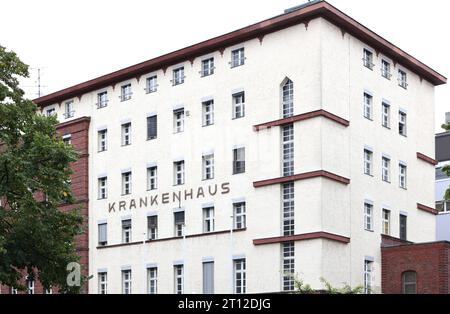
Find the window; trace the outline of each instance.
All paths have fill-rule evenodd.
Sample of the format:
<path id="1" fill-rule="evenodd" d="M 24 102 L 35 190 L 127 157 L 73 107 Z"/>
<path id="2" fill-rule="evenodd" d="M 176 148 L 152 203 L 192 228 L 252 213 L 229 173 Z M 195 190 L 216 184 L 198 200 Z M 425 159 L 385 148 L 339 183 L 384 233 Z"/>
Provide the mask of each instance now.
<path id="1" fill-rule="evenodd" d="M 388 103 L 384 102 L 382 104 L 382 126 L 388 128 L 390 128 L 390 106 Z"/>
<path id="2" fill-rule="evenodd" d="M 244 48 L 238 48 L 240 49 L 233 50 L 231 53 L 231 68 L 237 67 L 243 65 L 244 65 L 245 61 Z"/>
<path id="3" fill-rule="evenodd" d="M 241 203 L 237 203 L 233 204 L 233 211 L 234 229 L 245 229 L 246 227 L 246 203 L 244 202 L 239 202 Z"/>
<path id="4" fill-rule="evenodd" d="M 49 289 L 45 289 L 45 292 L 43 293 L 48 294 L 53 294 L 53 290 L 51 286 Z"/>
<path id="5" fill-rule="evenodd" d="M 364 226 L 365 230 L 369 231 L 373 231 L 373 205 L 368 203 L 365 203 L 364 206 Z"/>
<path id="6" fill-rule="evenodd" d="M 132 290 L 132 275 L 131 270 L 122 270 L 122 294 L 131 294 Z"/>
<path id="7" fill-rule="evenodd" d="M 46 116 L 48 117 L 52 116 L 56 116 L 56 109 L 54 108 L 49 108 L 51 109 L 47 109 L 46 112 Z"/>
<path id="8" fill-rule="evenodd" d="M 153 116 L 147 117 L 147 140 L 156 139 L 157 137 L 157 116 L 155 115 Z"/>
<path id="9" fill-rule="evenodd" d="M 98 199 L 106 199 L 107 197 L 107 177 L 103 177 L 98 179 Z"/>
<path id="10" fill-rule="evenodd" d="M 174 162 L 174 185 L 183 185 L 185 182 L 185 168 L 184 161 L 176 161 L 178 162 Z"/>
<path id="11" fill-rule="evenodd" d="M 382 180 L 389 183 L 390 181 L 390 159 L 386 157 L 382 157 Z"/>
<path id="12" fill-rule="evenodd" d="M 146 80 L 146 93 L 152 93 L 157 91 L 158 84 L 157 83 L 157 77 L 155 74 L 154 76 L 148 77 Z"/>
<path id="13" fill-rule="evenodd" d="M 405 136 L 407 136 L 407 116 L 406 112 L 399 111 L 399 134 Z"/>
<path id="14" fill-rule="evenodd" d="M 448 212 L 450 212 L 450 201 L 437 201 L 436 204 L 436 210 L 441 213 Z"/>
<path id="15" fill-rule="evenodd" d="M 370 94 L 366 93 L 364 93 L 364 117 L 370 120 L 372 120 L 372 102 L 373 98 Z"/>
<path id="16" fill-rule="evenodd" d="M 183 294 L 184 292 L 184 269 L 183 265 L 175 265 L 174 268 L 174 290 L 175 294 Z"/>
<path id="17" fill-rule="evenodd" d="M 106 91 L 97 94 L 97 104 L 96 104 L 98 109 L 106 107 L 108 103 L 107 93 Z"/>
<path id="18" fill-rule="evenodd" d="M 180 109 L 174 110 L 174 133 L 179 133 L 184 131 L 184 108 Z"/>
<path id="19" fill-rule="evenodd" d="M 67 145 L 71 145 L 72 143 L 72 139 L 71 134 L 67 134 L 69 135 L 64 135 L 62 138 L 63 142 Z"/>
<path id="20" fill-rule="evenodd" d="M 282 136 L 282 170 L 283 176 L 290 176 L 294 175 L 294 127 L 292 123 L 281 128 Z"/>
<path id="21" fill-rule="evenodd" d="M 283 229 L 282 231 L 284 236 L 294 235 L 295 231 L 294 218 L 294 183 L 293 182 L 289 183 L 286 183 L 281 186 L 282 192 L 282 223 Z"/>
<path id="22" fill-rule="evenodd" d="M 181 212 L 176 212 L 175 211 L 174 216 L 175 236 L 178 237 L 184 236 L 184 232 L 185 216 L 185 212 L 183 211 L 179 211 Z"/>
<path id="23" fill-rule="evenodd" d="M 214 74 L 214 68 L 215 70 L 214 62 L 214 58 L 210 58 L 208 59 L 202 60 L 202 67 L 200 72 L 202 77 L 208 76 Z"/>
<path id="24" fill-rule="evenodd" d="M 400 214 L 399 218 L 399 227 L 400 239 L 406 241 L 407 239 L 407 216 L 402 214 Z"/>
<path id="25" fill-rule="evenodd" d="M 214 123 L 214 102 L 213 100 L 209 100 L 202 103 L 202 108 L 203 126 L 207 126 L 215 124 Z"/>
<path id="26" fill-rule="evenodd" d="M 156 267 L 152 267 L 147 269 L 147 280 L 148 290 L 148 294 L 157 294 L 157 269 Z"/>
<path id="27" fill-rule="evenodd" d="M 382 77 L 383 77 L 390 80 L 391 76 L 392 76 L 391 73 L 390 68 L 391 70 L 391 66 L 389 62 L 385 60 L 382 60 L 381 65 L 381 73 Z"/>
<path id="28" fill-rule="evenodd" d="M 203 294 L 214 294 L 214 262 L 212 261 L 210 262 L 203 262 Z"/>
<path id="29" fill-rule="evenodd" d="M 386 235 L 390 235 L 390 211 L 386 209 L 383 209 L 382 212 L 382 234 Z"/>
<path id="30" fill-rule="evenodd" d="M 203 180 L 207 180 L 215 178 L 214 177 L 214 154 L 209 154 L 211 155 L 206 155 L 202 157 L 203 171 Z"/>
<path id="31" fill-rule="evenodd" d="M 130 172 L 124 172 L 126 173 L 122 173 L 122 195 L 126 195 L 131 194 L 132 188 L 131 181 L 132 177 L 132 173 Z"/>
<path id="32" fill-rule="evenodd" d="M 246 293 L 246 260 L 244 259 L 236 259 L 233 261 L 234 283 L 234 293 L 237 294 L 242 294 Z"/>
<path id="33" fill-rule="evenodd" d="M 98 273 L 98 293 L 101 294 L 107 294 L 107 273 L 105 272 L 100 272 L 102 273 Z"/>
<path id="34" fill-rule="evenodd" d="M 294 291 L 294 281 L 295 259 L 295 243 L 293 242 L 282 243 L 282 266 L 283 270 L 282 279 L 282 283 L 283 291 Z"/>
<path id="35" fill-rule="evenodd" d="M 373 62 L 373 53 L 367 49 L 364 49 L 363 52 L 363 62 L 364 66 L 372 70 L 373 70 L 374 65 Z"/>
<path id="36" fill-rule="evenodd" d="M 212 232 L 215 230 L 214 211 L 214 207 L 203 208 L 203 233 Z"/>
<path id="37" fill-rule="evenodd" d="M 147 236 L 149 240 L 154 240 L 158 238 L 158 216 L 156 215 L 152 215 L 154 216 L 148 216 L 147 219 L 148 228 L 147 232 Z"/>
<path id="38" fill-rule="evenodd" d="M 414 271 L 408 271 L 403 273 L 402 277 L 403 285 L 403 294 L 416 294 L 417 292 L 417 273 Z"/>
<path id="39" fill-rule="evenodd" d="M 373 156 L 373 152 L 367 149 L 364 149 L 364 173 L 368 175 L 372 175 L 372 170 L 373 168 L 372 164 Z"/>
<path id="40" fill-rule="evenodd" d="M 241 118 L 245 116 L 245 92 L 239 92 L 241 93 L 237 93 L 232 96 L 233 106 L 233 119 L 236 119 Z"/>
<path id="41" fill-rule="evenodd" d="M 102 152 L 107 150 L 107 129 L 102 130 L 98 131 L 98 152 Z"/>
<path id="42" fill-rule="evenodd" d="M 282 88 L 282 116 L 283 118 L 287 118 L 293 116 L 294 111 L 293 104 L 294 106 L 293 99 L 294 92 L 293 87 L 293 82 L 289 79 L 288 79 Z"/>
<path id="43" fill-rule="evenodd" d="M 373 262 L 371 261 L 366 260 L 364 263 L 364 293 L 369 294 L 373 293 L 372 292 L 373 280 Z"/>
<path id="44" fill-rule="evenodd" d="M 147 168 L 147 190 L 153 190 L 157 189 L 157 166 L 154 166 Z"/>
<path id="45" fill-rule="evenodd" d="M 13 287 L 11 287 L 10 290 L 10 294 L 18 294 L 18 292 L 17 288 Z"/>
<path id="46" fill-rule="evenodd" d="M 72 102 L 74 101 L 69 101 L 65 103 L 65 111 L 64 116 L 66 119 L 71 118 L 73 117 L 75 112 L 73 108 L 74 103 Z"/>
<path id="47" fill-rule="evenodd" d="M 27 294 L 35 294 L 35 280 L 32 278 L 27 277 L 26 281 L 27 285 Z"/>
<path id="48" fill-rule="evenodd" d="M 245 148 L 241 147 L 243 148 L 239 148 L 233 149 L 233 174 L 245 173 Z"/>
<path id="49" fill-rule="evenodd" d="M 173 77 L 172 82 L 173 86 L 178 85 L 184 83 L 185 76 L 184 73 L 184 67 L 180 67 L 178 68 L 173 70 Z"/>
<path id="50" fill-rule="evenodd" d="M 101 223 L 99 224 L 98 225 L 98 244 L 99 246 L 103 246 L 107 245 L 107 223 Z"/>
<path id="51" fill-rule="evenodd" d="M 122 139 L 121 141 L 123 146 L 131 145 L 131 123 L 124 123 L 126 124 L 122 124 Z"/>
<path id="52" fill-rule="evenodd" d="M 132 231 L 131 219 L 125 219 L 127 220 L 122 220 L 122 243 L 130 243 L 131 241 L 131 229 Z"/>
<path id="53" fill-rule="evenodd" d="M 407 188 L 407 166 L 403 164 L 399 164 L 399 187 L 405 189 Z"/>
<path id="54" fill-rule="evenodd" d="M 121 86 L 121 93 L 120 97 L 121 101 L 125 101 L 131 99 L 132 93 L 131 88 L 131 84 L 128 84 Z"/>
<path id="55" fill-rule="evenodd" d="M 400 69 L 398 71 L 398 82 L 399 86 L 405 89 L 407 89 L 408 84 L 407 81 L 407 76 L 406 72 Z"/>

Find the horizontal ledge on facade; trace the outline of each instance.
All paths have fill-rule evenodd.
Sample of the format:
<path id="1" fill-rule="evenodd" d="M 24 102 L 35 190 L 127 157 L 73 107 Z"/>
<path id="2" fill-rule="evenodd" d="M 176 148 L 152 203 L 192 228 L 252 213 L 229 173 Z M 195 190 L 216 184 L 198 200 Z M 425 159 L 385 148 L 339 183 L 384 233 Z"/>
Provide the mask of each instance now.
<path id="1" fill-rule="evenodd" d="M 65 122 L 59 123 L 56 127 L 58 130 L 64 128 L 74 125 L 82 123 L 88 123 L 89 125 L 91 118 L 89 117 L 86 116 Z"/>
<path id="2" fill-rule="evenodd" d="M 340 176 L 324 170 L 316 171 L 289 176 L 270 179 L 259 181 L 254 182 L 253 185 L 256 188 L 279 184 L 295 181 L 310 179 L 315 178 L 320 178 L 320 177 L 329 179 L 337 182 L 346 185 L 350 184 L 350 179 Z"/>
<path id="3" fill-rule="evenodd" d="M 427 212 L 434 215 L 438 215 L 439 211 L 434 208 L 418 203 L 417 204 L 417 209 Z"/>
<path id="4" fill-rule="evenodd" d="M 382 248 L 387 247 L 402 245 L 408 245 L 413 244 L 413 242 L 405 240 L 388 235 L 382 234 L 381 237 L 382 243 L 381 241 L 381 246 Z"/>
<path id="5" fill-rule="evenodd" d="M 314 111 L 297 115 L 287 118 L 280 119 L 260 124 L 254 126 L 254 130 L 259 131 L 263 129 L 267 129 L 273 127 L 280 126 L 288 124 L 306 120 L 318 117 L 324 117 L 330 120 L 347 127 L 351 124 L 349 121 L 322 109 Z"/>
<path id="6" fill-rule="evenodd" d="M 421 153 L 417 152 L 417 158 L 434 166 L 435 166 L 439 163 L 436 160 Z"/>
<path id="7" fill-rule="evenodd" d="M 343 236 L 330 233 L 321 231 L 321 232 L 308 233 L 289 236 L 272 237 L 270 238 L 254 239 L 253 244 L 257 246 L 260 245 L 276 244 L 278 243 L 291 242 L 319 239 L 324 239 L 338 242 L 346 244 L 350 243 L 350 238 Z"/>

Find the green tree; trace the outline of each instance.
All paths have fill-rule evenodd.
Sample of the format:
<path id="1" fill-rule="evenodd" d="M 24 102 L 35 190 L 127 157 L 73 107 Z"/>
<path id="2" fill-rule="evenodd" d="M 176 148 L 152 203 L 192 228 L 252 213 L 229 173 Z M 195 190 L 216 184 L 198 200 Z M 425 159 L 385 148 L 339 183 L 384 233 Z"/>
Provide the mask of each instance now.
<path id="1" fill-rule="evenodd" d="M 78 208 L 64 212 L 57 208 L 64 202 L 73 203 L 74 199 L 71 192 L 70 181 L 71 170 L 70 163 L 76 161 L 77 155 L 73 148 L 64 143 L 56 131 L 57 118 L 40 115 L 35 104 L 24 97 L 24 93 L 19 86 L 19 78 L 28 77 L 28 66 L 23 63 L 14 52 L 8 51 L 0 45 L 0 230 L 0 283 L 24 290 L 23 277 L 27 275 L 40 280 L 46 288 L 57 286 L 62 292 L 75 293 L 80 292 L 80 287 L 71 287 L 65 282 L 68 272 L 66 268 L 69 263 L 78 261 L 75 245 L 75 236 L 81 232 L 83 219 Z M 83 283 L 85 278 L 81 277 Z"/>
<path id="2" fill-rule="evenodd" d="M 443 166 L 442 171 L 448 176 L 450 176 L 450 165 L 448 165 L 444 167 Z M 446 201 L 450 200 L 450 186 L 446 191 L 445 195 L 444 197 Z M 449 131 L 450 131 L 450 123 L 446 124 L 443 124 L 442 127 L 444 130 Z"/>
<path id="3" fill-rule="evenodd" d="M 360 286 L 353 288 L 347 284 L 340 288 L 333 287 L 328 281 L 321 277 L 320 280 L 326 289 L 320 292 L 313 289 L 309 284 L 305 284 L 303 280 L 297 276 L 293 276 L 295 289 L 294 294 L 316 294 L 320 293 L 325 294 L 364 294 L 364 287 Z"/>

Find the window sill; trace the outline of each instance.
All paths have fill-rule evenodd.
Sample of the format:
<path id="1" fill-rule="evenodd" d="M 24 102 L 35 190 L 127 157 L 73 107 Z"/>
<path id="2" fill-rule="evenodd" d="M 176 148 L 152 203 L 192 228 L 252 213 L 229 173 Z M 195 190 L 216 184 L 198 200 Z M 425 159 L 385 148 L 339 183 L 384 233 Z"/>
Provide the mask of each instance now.
<path id="1" fill-rule="evenodd" d="M 364 230 L 368 232 L 374 233 L 374 230 L 366 229 Z"/>
<path id="2" fill-rule="evenodd" d="M 126 99 L 122 99 L 119 101 L 124 102 L 132 99 L 130 98 Z"/>
<path id="3" fill-rule="evenodd" d="M 391 181 L 381 180 L 386 183 L 391 184 Z"/>
<path id="4" fill-rule="evenodd" d="M 185 185 L 185 183 L 181 183 L 183 184 L 173 184 L 174 187 L 181 186 Z"/>
<path id="5" fill-rule="evenodd" d="M 237 68 L 242 66 L 246 64 L 244 62 L 243 64 L 233 65 L 230 66 L 231 69 Z"/>
<path id="6" fill-rule="evenodd" d="M 121 147 L 124 147 L 131 146 L 131 144 L 122 144 Z"/>
<path id="7" fill-rule="evenodd" d="M 364 116 L 364 118 L 368 120 L 373 122 L 373 118 Z"/>
<path id="8" fill-rule="evenodd" d="M 147 141 L 156 140 L 157 138 L 158 137 L 154 137 L 150 138 L 147 138 Z"/>
<path id="9" fill-rule="evenodd" d="M 106 150 L 100 150 L 102 151 L 97 151 L 97 153 L 100 153 L 108 151 Z"/>
<path id="10" fill-rule="evenodd" d="M 184 131 L 180 131 L 176 132 L 173 132 L 173 134 L 177 134 L 184 133 Z"/>
<path id="11" fill-rule="evenodd" d="M 401 189 L 407 191 L 407 188 L 403 187 L 398 187 Z"/>
<path id="12" fill-rule="evenodd" d="M 212 126 L 215 124 L 213 123 L 209 124 L 203 125 L 201 126 L 204 127 Z"/>
<path id="13" fill-rule="evenodd" d="M 207 178 L 202 179 L 202 181 L 209 181 L 214 179 L 214 177 L 210 178 L 206 179 Z"/>
<path id="14" fill-rule="evenodd" d="M 173 87 L 184 84 L 184 82 L 179 82 L 181 83 L 173 83 L 172 86 Z"/>
<path id="15" fill-rule="evenodd" d="M 245 114 L 244 116 L 238 117 L 233 117 L 232 120 L 236 120 L 240 119 L 245 118 Z"/>
<path id="16" fill-rule="evenodd" d="M 98 201 L 105 200 L 107 200 L 107 197 L 103 198 L 97 198 Z"/>
<path id="17" fill-rule="evenodd" d="M 363 173 L 366 175 L 370 177 L 374 178 L 374 175 L 373 174 Z"/>
<path id="18" fill-rule="evenodd" d="M 372 71 L 374 71 L 374 66 L 370 66 L 363 64 L 364 67 Z"/>
<path id="19" fill-rule="evenodd" d="M 121 194 L 121 196 L 125 196 L 130 195 L 133 193 L 129 193 L 125 194 Z"/>
<path id="20" fill-rule="evenodd" d="M 407 135 L 403 134 L 401 134 L 399 133 L 400 136 L 407 138 Z"/>
<path id="21" fill-rule="evenodd" d="M 242 172 L 231 173 L 233 174 L 231 175 L 236 175 L 243 174 L 246 172 L 244 171 Z"/>
<path id="22" fill-rule="evenodd" d="M 212 76 L 214 73 L 215 72 L 208 74 L 202 74 L 201 77 L 202 78 L 210 76 Z"/>

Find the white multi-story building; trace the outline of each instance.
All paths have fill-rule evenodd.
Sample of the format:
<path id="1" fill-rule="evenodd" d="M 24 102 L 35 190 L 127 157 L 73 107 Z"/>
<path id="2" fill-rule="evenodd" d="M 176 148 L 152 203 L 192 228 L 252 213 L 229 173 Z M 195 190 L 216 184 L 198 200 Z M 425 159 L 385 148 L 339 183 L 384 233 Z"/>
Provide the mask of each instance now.
<path id="1" fill-rule="evenodd" d="M 321 276 L 337 287 L 347 283 L 353 286 L 364 285 L 367 291 L 381 293 L 381 242 L 423 242 L 435 240 L 434 195 L 434 87 L 447 82 L 444 77 L 324 1 L 314 1 L 273 18 L 34 100 L 45 114 L 56 114 L 62 124 L 71 126 L 82 120 L 89 126 L 86 138 L 79 140 L 88 145 L 88 169 L 85 182 L 88 186 L 89 254 L 89 293 L 252 293 L 289 291 L 293 289 L 292 273 L 318 289 L 322 289 Z M 64 135 L 75 140 L 69 129 Z"/>

